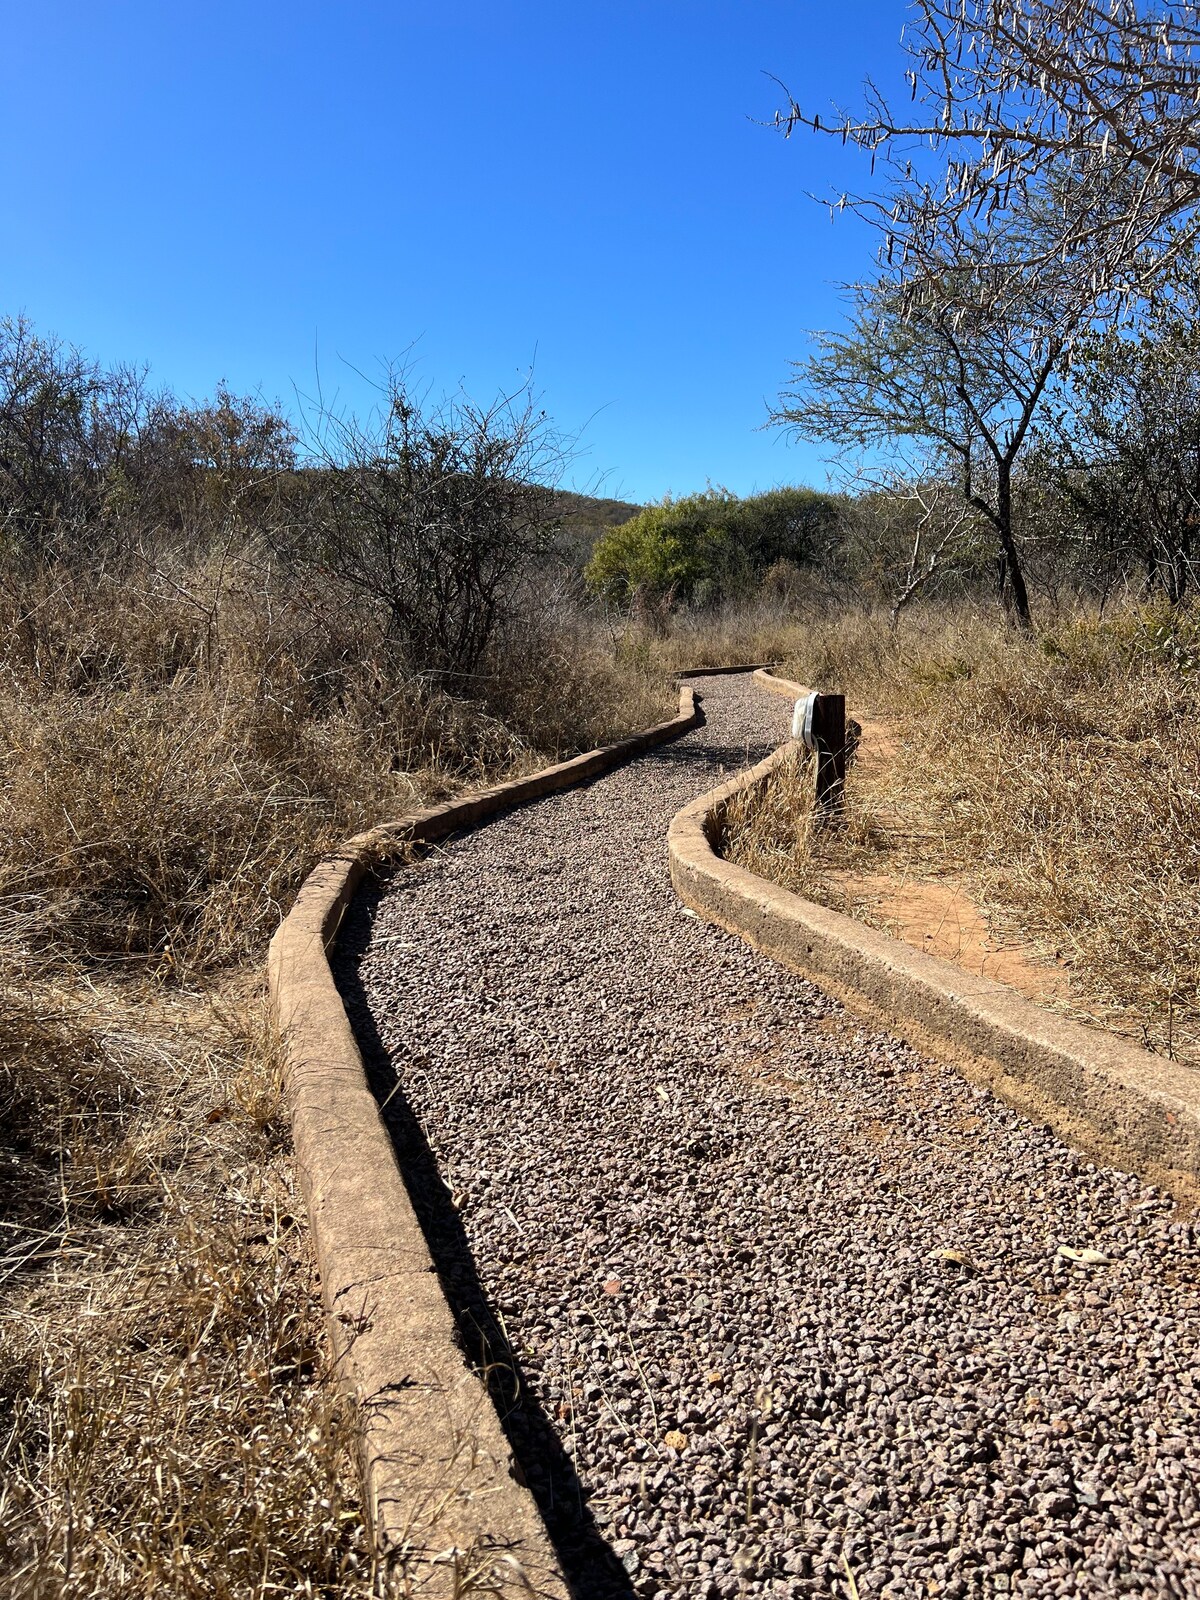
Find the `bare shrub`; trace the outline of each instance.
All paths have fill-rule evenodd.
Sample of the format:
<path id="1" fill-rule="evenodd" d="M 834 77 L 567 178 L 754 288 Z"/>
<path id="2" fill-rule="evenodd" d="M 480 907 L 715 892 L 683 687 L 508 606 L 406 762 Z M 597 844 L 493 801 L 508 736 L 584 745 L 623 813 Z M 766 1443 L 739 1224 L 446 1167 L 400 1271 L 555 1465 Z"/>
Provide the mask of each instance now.
<path id="1" fill-rule="evenodd" d="M 561 468 L 565 447 L 527 390 L 482 406 L 464 397 L 422 408 L 399 373 L 390 373 L 384 381 L 378 413 L 372 421 L 318 406 L 312 419 L 309 446 L 322 471 L 309 522 L 287 546 L 289 557 L 314 578 L 341 586 L 380 611 L 406 669 L 442 683 L 463 680 L 476 672 L 499 626 L 511 615 L 516 586 L 529 560 L 547 548 L 557 525 L 547 485 Z"/>

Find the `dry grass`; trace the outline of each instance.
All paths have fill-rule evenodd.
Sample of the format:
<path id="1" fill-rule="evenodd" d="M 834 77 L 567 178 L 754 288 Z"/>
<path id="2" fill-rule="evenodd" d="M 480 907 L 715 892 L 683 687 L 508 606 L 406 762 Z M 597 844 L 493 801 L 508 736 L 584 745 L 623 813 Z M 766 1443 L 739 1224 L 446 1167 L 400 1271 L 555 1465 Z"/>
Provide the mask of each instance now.
<path id="1" fill-rule="evenodd" d="M 131 960 L 182 980 L 215 966 L 234 964 L 262 948 L 293 888 L 319 854 L 348 834 L 470 784 L 530 768 L 631 731 L 666 714 L 671 703 L 669 668 L 618 662 L 608 646 L 567 615 L 546 615 L 500 643 L 486 671 L 455 698 L 400 671 L 384 636 L 355 616 L 324 609 L 320 596 L 277 588 L 272 573 L 249 559 L 108 580 L 66 574 L 11 588 L 0 604 L 0 834 L 6 844 L 0 899 L 16 910 L 36 908 L 43 940 L 90 959 Z"/>
<path id="2" fill-rule="evenodd" d="M 852 776 L 844 827 L 814 830 L 807 818 L 807 787 L 784 774 L 758 816 L 739 816 L 731 830 L 729 852 L 752 869 L 837 904 L 821 884 L 827 867 L 923 877 L 962 875 L 998 933 L 1027 940 L 1070 967 L 1073 997 L 1085 1010 L 1163 1053 L 1200 1060 L 1200 682 L 1200 624 L 1194 616 L 1131 608 L 1105 621 L 1077 614 L 1032 640 L 1021 639 L 982 613 L 917 613 L 893 636 L 881 617 L 847 617 L 811 627 L 785 667 L 789 675 L 819 687 L 846 690 L 852 706 L 886 717 L 898 742 L 896 757 Z"/>
<path id="3" fill-rule="evenodd" d="M 846 862 L 848 851 L 847 823 L 851 805 L 857 806 L 858 795 L 845 807 L 837 832 L 827 835 L 815 806 L 815 766 L 807 752 L 796 744 L 767 780 L 736 795 L 727 807 L 721 852 L 751 872 L 840 910 L 854 910 L 826 881 L 826 870 L 833 864 L 833 851 L 839 867 Z"/>
<path id="4" fill-rule="evenodd" d="M 45 983 L 32 978 L 21 990 L 5 989 L 7 1099 L 3 1282 L 6 1315 L 0 1329 L 0 1591 L 13 1598 L 369 1594 L 378 1590 L 355 1498 L 347 1420 L 325 1379 L 323 1341 L 307 1244 L 292 1183 L 276 1068 L 261 1022 L 261 997 L 132 995 L 124 987 L 86 988 L 47 1016 Z"/>
<path id="5" fill-rule="evenodd" d="M 150 571 L 140 581 L 55 578 L 10 591 L 0 623 L 0 728 L 4 733 L 0 817 L 6 864 L 0 891 L 16 908 L 36 904 L 44 936 L 91 959 L 132 959 L 179 978 L 244 959 L 261 947 L 294 884 L 321 851 L 355 828 L 412 807 L 420 795 L 442 792 L 527 759 L 526 745 L 482 709 L 429 691 L 390 669 L 381 639 L 303 596 L 273 593 L 271 575 L 250 565 L 232 582 L 228 563 L 178 574 Z"/>
<path id="6" fill-rule="evenodd" d="M 255 974 L 267 939 L 316 856 L 346 834 L 471 784 L 525 769 L 653 722 L 675 707 L 667 670 L 620 663 L 602 637 L 549 608 L 499 645 L 483 676 L 458 698 L 405 676 L 375 626 L 282 586 L 252 555 L 182 566 L 7 582 L 0 600 L 0 963 L 0 1594 L 22 1600 L 98 1597 L 404 1594 L 406 1572 L 377 1568 L 357 1504 L 351 1427 L 330 1380 L 319 1300 Z M 463 1580 L 463 1592 L 492 1591 L 486 1575 Z"/>
<path id="7" fill-rule="evenodd" d="M 646 627 L 628 629 L 615 640 L 616 657 L 621 666 L 660 681 L 676 671 L 691 667 L 739 665 L 787 660 L 802 648 L 809 631 L 786 607 L 768 599 L 760 603 L 731 605 L 715 613 L 686 614 L 675 619 L 668 633 L 660 633 Z"/>

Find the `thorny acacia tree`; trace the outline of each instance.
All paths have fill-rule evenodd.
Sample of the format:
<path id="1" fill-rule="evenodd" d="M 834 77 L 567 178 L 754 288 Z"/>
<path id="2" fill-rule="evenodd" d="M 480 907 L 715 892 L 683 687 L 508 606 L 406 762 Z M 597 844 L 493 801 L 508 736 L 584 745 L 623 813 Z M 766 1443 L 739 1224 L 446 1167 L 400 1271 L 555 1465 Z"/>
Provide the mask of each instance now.
<path id="1" fill-rule="evenodd" d="M 1092 313 L 1093 293 L 1087 261 L 1075 255 L 1031 268 L 1028 259 L 1063 211 L 1079 205 L 1078 187 L 1065 180 L 1040 192 L 1022 215 L 960 235 L 951 252 L 919 233 L 910 238 L 905 263 L 854 289 L 850 331 L 819 336 L 816 352 L 796 367 L 796 381 L 782 396 L 774 420 L 807 438 L 828 442 L 851 454 L 901 452 L 918 482 L 942 476 L 989 525 L 996 539 L 998 591 L 1018 624 L 1030 626 L 1029 600 L 1015 526 L 1013 491 L 1014 472 L 1038 412 L 1063 369 L 1073 341 Z"/>
<path id="2" fill-rule="evenodd" d="M 1030 624 L 1029 602 L 1012 516 L 1012 470 L 1060 351 L 1011 348 L 1003 337 L 985 352 L 976 329 L 967 329 L 938 304 L 905 310 L 893 285 L 879 282 L 855 288 L 851 326 L 847 332 L 820 335 L 816 353 L 796 367 L 797 380 L 783 395 L 774 419 L 801 437 L 833 444 L 843 451 L 870 452 L 903 450 L 918 455 L 910 478 L 944 481 L 985 517 L 996 534 L 998 587 L 1022 627 Z"/>
<path id="3" fill-rule="evenodd" d="M 775 118 L 786 134 L 798 126 L 834 134 L 867 150 L 895 180 L 885 199 L 845 200 L 878 218 L 901 249 L 915 230 L 947 239 L 987 215 L 1020 210 L 1052 169 L 1085 176 L 1103 168 L 1120 188 L 1121 203 L 1091 217 L 1083 210 L 1063 212 L 1058 233 L 1041 237 L 1030 260 L 1052 261 L 1059 252 L 1089 251 L 1097 292 L 1127 295 L 1154 284 L 1164 256 L 1188 248 L 1200 227 L 1200 7 L 1188 0 L 915 0 L 906 38 L 911 105 L 899 110 L 870 82 L 862 111 L 823 119 L 792 101 Z M 943 171 L 924 177 L 929 149 L 946 157 Z"/>
<path id="4" fill-rule="evenodd" d="M 499 625 L 505 620 L 527 561 L 546 548 L 556 526 L 549 487 L 560 471 L 568 449 L 526 389 L 481 406 L 462 396 L 429 409 L 413 398 L 402 374 L 388 373 L 382 387 L 380 409 L 369 423 L 319 404 L 311 416 L 307 447 L 320 484 L 313 524 L 290 552 L 323 577 L 363 594 L 381 608 L 387 630 L 412 670 L 447 684 L 476 675 Z"/>
<path id="5" fill-rule="evenodd" d="M 876 195 L 843 200 L 883 230 L 882 273 L 869 314 L 840 348 L 827 345 L 810 366 L 807 403 L 798 419 L 785 403 L 781 419 L 816 428 L 818 437 L 847 439 L 848 410 L 860 409 L 875 425 L 856 442 L 871 446 L 923 438 L 956 466 L 963 496 L 989 519 L 998 534 L 1000 583 L 1019 622 L 1029 623 L 1028 603 L 1013 531 L 1012 482 L 1018 455 L 1056 377 L 1066 375 L 1076 342 L 1137 311 L 1174 256 L 1187 248 L 1200 192 L 1196 116 L 1200 100 L 1197 7 L 1178 5 L 1151 7 L 1129 0 L 915 0 L 916 22 L 908 40 L 913 111 L 898 116 L 871 83 L 864 112 L 825 125 L 793 103 L 776 120 L 788 132 L 798 125 L 835 133 L 867 150 L 885 178 Z M 813 392 L 823 378 L 856 404 L 832 407 Z M 882 354 L 888 382 L 871 386 L 871 357 Z M 900 353 L 920 374 L 920 393 L 894 359 Z"/>

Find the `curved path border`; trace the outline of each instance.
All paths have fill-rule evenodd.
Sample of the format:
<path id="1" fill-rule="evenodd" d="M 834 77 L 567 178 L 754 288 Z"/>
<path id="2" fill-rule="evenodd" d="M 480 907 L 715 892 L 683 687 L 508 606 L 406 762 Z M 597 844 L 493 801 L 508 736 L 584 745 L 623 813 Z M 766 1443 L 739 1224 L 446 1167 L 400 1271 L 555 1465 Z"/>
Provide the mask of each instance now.
<path id="1" fill-rule="evenodd" d="M 972 1080 L 985 1083 L 1013 1106 L 1104 1161 L 1134 1171 L 1192 1203 L 1200 1201 L 1200 1073 L 1043 1009 L 1000 982 L 974 974 L 776 885 L 721 857 L 718 851 L 726 810 L 733 797 L 763 788 L 791 749 L 786 743 L 768 758 L 677 813 L 667 834 L 671 875 L 677 894 L 689 907 L 890 1029 L 953 1061 Z M 809 690 L 759 668 L 754 677 L 765 689 L 795 698 Z"/>
<path id="2" fill-rule="evenodd" d="M 450 1312 L 393 1152 L 326 957 L 354 891 L 371 868 L 414 842 L 437 840 L 532 800 L 585 782 L 647 749 L 678 737 L 700 722 L 692 690 L 680 686 L 680 714 L 640 735 L 357 836 L 313 869 L 271 944 L 268 967 L 272 1007 L 282 1043 L 298 1173 L 310 1220 L 335 1358 L 361 1424 L 360 1461 L 367 1512 L 379 1547 L 406 1560 L 407 1593 L 439 1599 L 485 1593 L 567 1597 L 568 1590 L 532 1497 L 516 1476 L 512 1456 L 485 1386 L 465 1362 Z M 765 782 L 790 748 L 786 745 L 762 763 L 683 809 L 672 821 L 668 838 L 672 883 L 687 905 L 837 996 L 954 1060 L 963 1070 L 1073 1142 L 1192 1197 L 1200 1196 L 1200 1075 L 1049 1013 L 990 979 L 980 978 L 782 889 L 720 858 L 715 849 L 730 799 Z M 804 690 L 762 668 L 694 668 L 679 678 L 753 669 L 762 688 L 794 698 Z"/>
<path id="3" fill-rule="evenodd" d="M 379 1547 L 405 1560 L 406 1593 L 438 1600 L 490 1593 L 566 1597 L 569 1593 L 532 1497 L 516 1476 L 512 1456 L 485 1385 L 465 1362 L 451 1314 L 405 1186 L 327 960 L 345 910 L 366 872 L 411 843 L 436 840 L 532 800 L 584 783 L 653 746 L 678 738 L 701 721 L 692 689 L 680 686 L 678 716 L 628 739 L 356 836 L 313 869 L 269 946 L 268 979 L 274 1022 L 281 1040 L 297 1170 L 307 1209 L 335 1360 L 356 1408 L 366 1511 Z"/>

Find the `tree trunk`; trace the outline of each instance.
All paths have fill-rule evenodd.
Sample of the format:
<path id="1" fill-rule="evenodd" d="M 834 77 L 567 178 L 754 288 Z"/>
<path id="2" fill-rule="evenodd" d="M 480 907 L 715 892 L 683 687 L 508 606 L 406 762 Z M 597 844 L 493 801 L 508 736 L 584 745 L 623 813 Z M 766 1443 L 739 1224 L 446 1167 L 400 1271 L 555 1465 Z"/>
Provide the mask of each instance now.
<path id="1" fill-rule="evenodd" d="M 1001 543 L 1000 574 L 1002 596 L 1016 625 L 1025 630 L 1031 629 L 1032 621 L 1027 590 L 1019 555 L 1012 532 L 1011 464 L 1003 461 L 999 469 L 997 496 L 997 529 Z"/>

